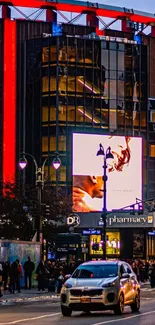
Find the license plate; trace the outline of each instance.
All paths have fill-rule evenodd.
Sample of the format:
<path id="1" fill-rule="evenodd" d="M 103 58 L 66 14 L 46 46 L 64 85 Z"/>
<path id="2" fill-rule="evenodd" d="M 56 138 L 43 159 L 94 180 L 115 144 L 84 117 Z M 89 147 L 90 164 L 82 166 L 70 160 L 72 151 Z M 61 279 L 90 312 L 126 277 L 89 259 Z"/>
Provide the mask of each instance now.
<path id="1" fill-rule="evenodd" d="M 80 300 L 81 303 L 90 303 L 91 301 L 91 299 L 86 297 L 82 297 Z"/>

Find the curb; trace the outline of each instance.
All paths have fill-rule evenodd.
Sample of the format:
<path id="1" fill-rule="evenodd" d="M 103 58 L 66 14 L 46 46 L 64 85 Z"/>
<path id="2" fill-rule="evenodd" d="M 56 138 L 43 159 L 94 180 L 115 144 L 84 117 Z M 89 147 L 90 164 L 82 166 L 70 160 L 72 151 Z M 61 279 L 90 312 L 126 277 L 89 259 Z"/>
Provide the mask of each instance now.
<path id="1" fill-rule="evenodd" d="M 10 299 L 6 299 L 0 300 L 0 305 L 14 303 L 21 303 L 32 302 L 51 301 L 53 303 L 57 301 L 59 301 L 60 296 L 38 296 L 34 297 L 24 298 Z"/>

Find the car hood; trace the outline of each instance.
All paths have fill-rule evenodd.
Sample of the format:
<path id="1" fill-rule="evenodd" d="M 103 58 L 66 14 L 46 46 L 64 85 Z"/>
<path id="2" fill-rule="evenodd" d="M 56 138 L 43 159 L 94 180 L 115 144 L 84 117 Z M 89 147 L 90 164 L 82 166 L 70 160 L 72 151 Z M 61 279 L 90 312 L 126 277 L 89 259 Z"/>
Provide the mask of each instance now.
<path id="1" fill-rule="evenodd" d="M 68 283 L 74 287 L 101 287 L 105 284 L 107 283 L 111 283 L 117 279 L 119 277 L 110 277 L 108 278 L 100 278 L 96 279 L 90 278 L 92 279 L 86 279 L 72 278 L 68 279 L 67 282 Z"/>

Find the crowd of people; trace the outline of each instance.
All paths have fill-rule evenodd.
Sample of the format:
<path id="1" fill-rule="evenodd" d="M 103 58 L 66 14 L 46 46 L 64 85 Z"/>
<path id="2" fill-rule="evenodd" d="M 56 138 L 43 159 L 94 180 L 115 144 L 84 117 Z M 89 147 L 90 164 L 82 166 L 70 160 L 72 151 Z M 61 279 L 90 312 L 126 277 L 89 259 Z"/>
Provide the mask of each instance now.
<path id="1" fill-rule="evenodd" d="M 47 287 L 49 291 L 60 293 L 61 288 L 65 278 L 65 274 L 72 274 L 73 272 L 80 263 L 82 263 L 79 259 L 78 263 L 74 261 L 68 264 L 64 261 L 40 261 L 38 265 L 36 266 L 29 256 L 27 260 L 22 267 L 18 258 L 12 263 L 7 262 L 3 263 L 0 262 L 0 298 L 2 295 L 2 284 L 5 292 L 7 290 L 14 295 L 15 291 L 19 292 L 20 294 L 21 290 L 21 279 L 24 278 L 24 289 L 31 290 L 32 284 L 32 278 L 33 274 L 38 283 L 38 291 L 44 292 Z"/>
<path id="2" fill-rule="evenodd" d="M 74 270 L 83 262 L 79 259 L 78 262 L 73 261 L 69 264 L 65 261 L 60 261 L 56 260 L 52 261 L 40 261 L 38 265 L 36 266 L 29 256 L 27 260 L 22 267 L 18 258 L 11 264 L 8 262 L 0 263 L 0 298 L 2 295 L 1 289 L 3 284 L 4 290 L 9 290 L 10 293 L 14 294 L 15 290 L 20 293 L 21 291 L 21 278 L 25 277 L 24 278 L 25 288 L 31 290 L 32 284 L 32 276 L 34 273 L 38 283 L 38 291 L 44 292 L 47 287 L 48 291 L 60 293 L 61 288 L 65 280 L 65 276 L 74 272 Z M 154 260 L 148 261 L 138 259 L 134 260 L 126 260 L 131 265 L 134 272 L 137 276 L 138 281 L 142 283 L 145 282 L 149 282 L 152 288 L 155 288 L 155 264 Z"/>

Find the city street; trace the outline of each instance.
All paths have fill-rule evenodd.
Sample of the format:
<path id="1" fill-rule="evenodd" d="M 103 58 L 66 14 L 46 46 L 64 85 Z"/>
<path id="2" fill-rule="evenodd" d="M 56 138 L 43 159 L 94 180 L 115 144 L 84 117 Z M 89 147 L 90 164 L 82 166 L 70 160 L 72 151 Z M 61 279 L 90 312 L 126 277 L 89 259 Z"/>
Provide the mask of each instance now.
<path id="1" fill-rule="evenodd" d="M 124 325 L 155 325 L 155 291 L 149 288 L 145 288 L 147 289 L 142 289 L 141 296 L 141 308 L 140 313 L 132 314 L 129 307 L 125 308 L 123 316 L 114 316 L 113 312 L 103 312 L 87 314 L 79 312 L 73 312 L 72 317 L 64 317 L 61 315 L 59 302 L 54 303 L 44 302 L 37 303 L 19 304 L 13 304 L 2 306 L 0 306 L 0 325 L 23 324 L 28 325 L 47 325 L 51 324 L 56 325 L 60 324 L 67 325 L 104 325 L 109 324 L 113 325 L 117 324 Z"/>

